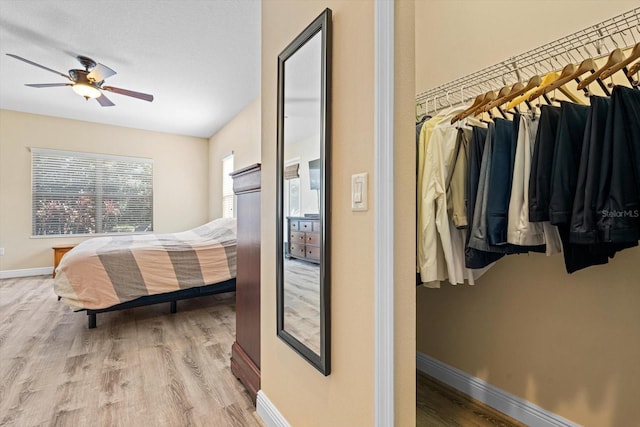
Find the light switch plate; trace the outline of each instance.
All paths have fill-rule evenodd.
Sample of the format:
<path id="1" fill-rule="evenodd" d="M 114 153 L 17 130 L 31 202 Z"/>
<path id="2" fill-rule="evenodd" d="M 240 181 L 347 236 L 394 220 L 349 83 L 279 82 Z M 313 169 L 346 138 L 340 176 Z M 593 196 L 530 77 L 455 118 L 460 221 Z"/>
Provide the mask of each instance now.
<path id="1" fill-rule="evenodd" d="M 352 175 L 351 197 L 351 201 L 352 211 L 368 211 L 368 173 L 364 172 L 366 173 L 361 173 Z"/>

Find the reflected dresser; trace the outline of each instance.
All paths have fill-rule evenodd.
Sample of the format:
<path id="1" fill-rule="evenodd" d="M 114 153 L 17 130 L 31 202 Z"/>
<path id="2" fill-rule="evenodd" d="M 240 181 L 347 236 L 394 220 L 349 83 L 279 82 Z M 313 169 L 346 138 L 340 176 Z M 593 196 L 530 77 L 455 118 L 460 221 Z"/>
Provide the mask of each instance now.
<path id="1" fill-rule="evenodd" d="M 321 226 L 320 217 L 287 217 L 288 243 L 286 252 L 288 257 L 300 259 L 315 263 L 320 263 L 320 236 Z"/>

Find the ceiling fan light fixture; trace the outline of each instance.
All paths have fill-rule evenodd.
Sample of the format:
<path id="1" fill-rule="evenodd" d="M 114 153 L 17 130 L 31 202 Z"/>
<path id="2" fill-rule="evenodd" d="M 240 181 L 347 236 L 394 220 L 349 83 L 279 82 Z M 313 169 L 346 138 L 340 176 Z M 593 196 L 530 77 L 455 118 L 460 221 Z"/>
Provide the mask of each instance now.
<path id="1" fill-rule="evenodd" d="M 84 83 L 75 83 L 72 88 L 74 92 L 86 99 L 93 98 L 97 98 L 102 95 L 101 91 L 97 88 L 91 85 Z"/>
<path id="2" fill-rule="evenodd" d="M 21 61 L 56 74 L 70 81 L 71 83 L 26 84 L 26 86 L 38 88 L 59 87 L 66 87 L 71 86 L 74 92 L 83 97 L 87 100 L 94 99 L 103 107 L 108 107 L 116 105 L 101 91 L 105 90 L 114 93 L 139 99 L 150 102 L 154 99 L 153 95 L 129 90 L 111 86 L 102 86 L 105 79 L 116 74 L 115 71 L 84 56 L 77 56 L 78 61 L 83 65 L 85 69 L 70 69 L 68 75 L 16 55 L 7 53 L 7 55 Z"/>

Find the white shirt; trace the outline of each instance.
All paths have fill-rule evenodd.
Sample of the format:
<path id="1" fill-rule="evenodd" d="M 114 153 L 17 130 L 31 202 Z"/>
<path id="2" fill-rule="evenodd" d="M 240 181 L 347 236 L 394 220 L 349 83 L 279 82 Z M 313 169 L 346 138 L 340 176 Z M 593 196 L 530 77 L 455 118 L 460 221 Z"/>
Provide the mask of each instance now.
<path id="1" fill-rule="evenodd" d="M 440 114 L 443 118 L 434 126 L 426 146 L 424 158 L 424 166 L 419 168 L 418 186 L 419 190 L 418 235 L 418 268 L 423 285 L 430 287 L 439 287 L 441 281 L 447 280 L 453 284 L 464 283 L 465 279 L 472 281 L 486 270 L 475 271 L 464 268 L 464 232 L 455 228 L 448 217 L 446 195 L 446 180 L 450 169 L 457 138 L 457 126 L 450 124 L 450 119 L 459 112 L 464 111 L 467 107 L 461 106 Z"/>

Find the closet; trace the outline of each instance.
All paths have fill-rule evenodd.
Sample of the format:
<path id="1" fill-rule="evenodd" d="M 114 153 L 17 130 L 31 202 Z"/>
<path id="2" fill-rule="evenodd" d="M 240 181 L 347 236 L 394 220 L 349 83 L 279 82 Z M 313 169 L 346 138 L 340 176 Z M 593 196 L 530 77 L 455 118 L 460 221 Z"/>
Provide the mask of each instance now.
<path id="1" fill-rule="evenodd" d="M 465 382 L 480 379 L 490 385 L 485 390 L 501 389 L 553 412 L 564 406 L 564 416 L 581 423 L 607 413 L 617 420 L 626 420 L 633 409 L 625 397 L 602 406 L 575 403 L 578 393 L 604 387 L 607 380 L 613 381 L 621 395 L 637 389 L 636 383 L 625 378 L 624 369 L 635 369 L 629 361 L 640 354 L 636 339 L 640 330 L 640 320 L 629 303 L 640 301 L 639 239 L 640 228 L 640 8 L 634 8 L 559 39 L 419 94 L 416 99 L 417 213 L 418 324 L 418 368 L 447 383 L 460 372 Z M 558 8 L 527 17 L 520 31 L 545 29 L 544 16 L 553 13 L 579 13 L 577 3 L 561 2 Z M 507 19 L 492 24 L 479 17 L 477 27 L 465 30 L 482 38 L 486 25 L 521 25 Z M 491 40 L 473 46 L 491 53 Z M 429 71 L 419 66 L 429 62 L 417 60 L 417 74 Z M 607 356 L 621 364 L 613 368 L 605 363 Z M 416 26 L 422 21 L 417 7 Z M 459 48 L 451 56 L 465 54 Z"/>
<path id="2" fill-rule="evenodd" d="M 590 266 L 606 264 L 619 251 L 637 246 L 640 238 L 640 146 L 640 92 L 637 69 L 640 62 L 640 42 L 636 42 L 634 16 L 629 14 L 607 24 L 568 37 L 543 48 L 510 59 L 507 64 L 466 77 L 420 96 L 426 112 L 416 127 L 418 159 L 417 176 L 417 263 L 421 284 L 437 288 L 445 280 L 453 284 L 472 283 L 504 255 L 539 252 L 549 255 L 563 252 L 568 274 Z M 465 104 L 465 86 L 469 95 L 485 86 L 491 90 L 476 95 L 471 104 Z M 603 49 L 609 39 L 614 43 L 613 49 Z M 454 107 L 451 93 L 460 94 Z M 429 115 L 430 94 L 433 105 L 433 116 Z M 493 86 L 498 75 L 503 86 Z M 438 109 L 443 100 L 448 108 Z M 445 93 L 438 104 L 438 93 Z M 592 53 L 600 53 L 599 57 L 588 56 Z"/>

